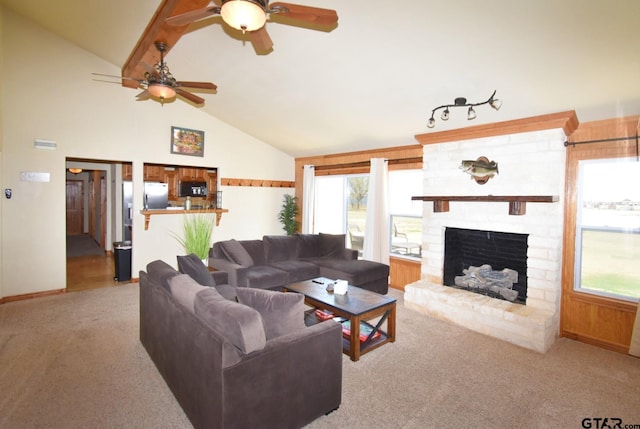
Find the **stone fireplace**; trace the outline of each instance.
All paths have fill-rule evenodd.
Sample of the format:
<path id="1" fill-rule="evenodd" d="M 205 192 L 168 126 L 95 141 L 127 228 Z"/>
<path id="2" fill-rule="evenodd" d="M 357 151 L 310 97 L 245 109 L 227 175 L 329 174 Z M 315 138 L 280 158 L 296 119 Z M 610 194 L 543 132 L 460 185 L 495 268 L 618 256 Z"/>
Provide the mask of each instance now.
<path id="1" fill-rule="evenodd" d="M 447 138 L 440 142 L 438 136 L 426 134 L 431 141 L 423 144 L 424 196 L 435 197 L 424 201 L 423 224 L 423 256 L 420 280 L 405 286 L 405 305 L 409 308 L 455 323 L 481 333 L 541 352 L 546 352 L 558 336 L 560 312 L 565 164 L 565 140 L 568 121 L 575 121 L 575 115 L 565 116 L 566 122 L 553 122 L 554 127 L 494 136 L 461 140 Z M 511 302 L 444 285 L 444 278 L 451 275 L 444 272 L 445 232 L 448 228 L 518 234 L 526 236 L 525 286 L 524 293 L 519 302 Z M 482 156 L 498 164 L 499 173 L 485 184 L 479 184 L 459 168 L 462 160 L 474 160 Z M 502 195 L 518 198 L 530 196 L 545 196 L 525 203 L 504 202 Z M 440 134 L 451 136 L 451 131 Z"/>

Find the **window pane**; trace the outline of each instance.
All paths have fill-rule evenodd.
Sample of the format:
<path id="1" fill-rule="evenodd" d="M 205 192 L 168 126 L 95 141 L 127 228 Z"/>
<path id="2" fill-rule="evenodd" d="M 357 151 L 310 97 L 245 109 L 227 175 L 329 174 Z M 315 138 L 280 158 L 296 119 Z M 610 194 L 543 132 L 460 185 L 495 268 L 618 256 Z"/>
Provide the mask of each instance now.
<path id="1" fill-rule="evenodd" d="M 366 220 L 366 214 L 369 180 L 368 175 L 346 176 L 347 197 L 348 205 L 347 215 L 348 247 L 358 250 L 361 257 L 362 254 Z"/>
<path id="2" fill-rule="evenodd" d="M 400 170 L 389 172 L 389 204 L 391 216 L 390 227 L 390 253 L 395 256 L 399 255 L 414 258 L 421 258 L 422 248 L 422 215 L 423 205 L 422 201 L 412 201 L 410 197 L 423 194 L 423 170 Z"/>
<path id="3" fill-rule="evenodd" d="M 578 213 L 576 225 L 576 277 L 575 286 L 577 290 L 637 301 L 640 296 L 640 272 L 637 268 L 637 264 L 640 259 L 640 189 L 637 185 L 640 181 L 640 164 L 627 159 L 580 161 L 579 166 L 578 197 Z"/>
<path id="4" fill-rule="evenodd" d="M 420 258 L 422 251 L 422 218 L 417 216 L 403 216 L 391 215 L 391 230 L 390 250 L 392 255 L 399 255 Z"/>
<path id="5" fill-rule="evenodd" d="M 345 194 L 344 177 L 334 176 L 324 176 L 320 177 L 316 177 L 316 195 L 314 221 L 314 233 L 321 233 L 339 234 L 344 233 L 345 217 Z"/>

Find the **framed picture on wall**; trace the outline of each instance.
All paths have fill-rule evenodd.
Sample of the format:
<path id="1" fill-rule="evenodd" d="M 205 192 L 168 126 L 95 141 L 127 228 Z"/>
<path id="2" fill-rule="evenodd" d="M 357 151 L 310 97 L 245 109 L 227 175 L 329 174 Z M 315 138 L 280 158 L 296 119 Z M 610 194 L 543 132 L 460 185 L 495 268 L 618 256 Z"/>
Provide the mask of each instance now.
<path id="1" fill-rule="evenodd" d="M 204 153 L 204 131 L 190 129 L 172 126 L 171 129 L 171 153 L 174 154 L 197 156 L 203 157 Z"/>

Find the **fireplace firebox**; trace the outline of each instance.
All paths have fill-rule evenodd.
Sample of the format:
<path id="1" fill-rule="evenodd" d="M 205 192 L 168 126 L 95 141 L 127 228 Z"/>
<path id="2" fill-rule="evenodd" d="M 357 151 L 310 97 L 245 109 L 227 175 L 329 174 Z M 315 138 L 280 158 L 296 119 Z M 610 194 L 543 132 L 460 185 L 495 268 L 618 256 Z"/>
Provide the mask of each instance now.
<path id="1" fill-rule="evenodd" d="M 500 271 L 505 269 L 517 271 L 517 281 L 513 283 L 512 289 L 517 292 L 517 297 L 513 302 L 526 305 L 527 287 L 527 262 L 528 234 L 524 234 L 476 230 L 446 227 L 445 230 L 443 284 L 447 286 L 462 288 L 466 290 L 470 290 L 497 298 L 501 298 L 500 294 L 487 289 L 471 289 L 455 285 L 455 277 L 463 275 L 463 271 L 467 270 L 471 267 L 478 267 L 489 264 L 493 270 Z"/>

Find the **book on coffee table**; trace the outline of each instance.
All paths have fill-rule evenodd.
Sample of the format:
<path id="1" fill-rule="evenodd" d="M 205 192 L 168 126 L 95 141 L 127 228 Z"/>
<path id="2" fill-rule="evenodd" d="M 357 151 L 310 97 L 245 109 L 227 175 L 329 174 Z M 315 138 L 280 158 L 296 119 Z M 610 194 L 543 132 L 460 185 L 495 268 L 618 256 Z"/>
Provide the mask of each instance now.
<path id="1" fill-rule="evenodd" d="M 333 313 L 327 310 L 321 309 L 316 309 L 315 312 L 316 316 L 322 320 L 326 320 L 334 318 L 335 316 Z"/>
<path id="2" fill-rule="evenodd" d="M 366 341 L 368 337 L 373 330 L 372 326 L 364 322 L 360 322 L 360 329 L 359 338 L 361 342 Z M 351 324 L 349 320 L 342 323 L 342 328 L 343 336 L 349 338 L 351 334 Z M 377 330 L 373 336 L 372 335 L 372 340 L 379 338 L 382 334 Z"/>

